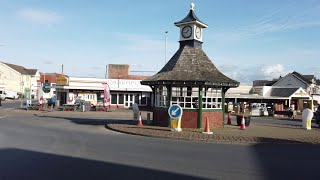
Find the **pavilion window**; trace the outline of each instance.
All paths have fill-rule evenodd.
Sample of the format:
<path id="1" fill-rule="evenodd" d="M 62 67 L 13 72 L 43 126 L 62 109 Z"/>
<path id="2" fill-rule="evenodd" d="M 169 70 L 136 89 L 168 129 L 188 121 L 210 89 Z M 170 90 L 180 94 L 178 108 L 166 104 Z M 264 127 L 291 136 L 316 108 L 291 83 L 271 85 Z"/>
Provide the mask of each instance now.
<path id="1" fill-rule="evenodd" d="M 204 109 L 222 109 L 222 90 L 221 88 L 207 87 L 205 88 L 203 88 L 203 92 L 202 103 Z"/>
<path id="2" fill-rule="evenodd" d="M 168 92 L 166 87 L 164 86 L 160 86 L 156 88 L 155 95 L 156 95 L 155 98 L 156 98 L 155 101 L 155 106 L 158 107 L 165 107 L 167 106 L 168 96 Z"/>
<path id="3" fill-rule="evenodd" d="M 177 104 L 181 106 L 183 108 L 190 108 L 190 109 L 194 108 L 198 108 L 197 99 L 198 101 L 199 88 L 197 87 L 172 87 L 172 93 L 171 104 Z"/>

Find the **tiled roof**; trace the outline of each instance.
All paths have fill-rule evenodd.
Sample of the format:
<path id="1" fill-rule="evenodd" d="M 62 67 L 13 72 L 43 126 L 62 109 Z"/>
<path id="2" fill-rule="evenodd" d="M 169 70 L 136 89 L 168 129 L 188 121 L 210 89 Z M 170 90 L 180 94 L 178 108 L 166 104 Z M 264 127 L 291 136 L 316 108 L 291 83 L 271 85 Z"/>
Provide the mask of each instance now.
<path id="1" fill-rule="evenodd" d="M 240 83 L 226 76 L 219 71 L 201 48 L 196 48 L 188 46 L 184 46 L 179 49 L 163 68 L 156 74 L 140 82 L 144 85 L 167 84 L 171 84 L 188 83 L 195 84 L 212 85 L 233 87 L 237 87 Z"/>
<path id="2" fill-rule="evenodd" d="M 265 80 L 256 80 L 254 81 L 253 82 L 253 86 L 271 86 L 277 82 L 277 80 L 271 80 L 273 81 Z"/>
<path id="3" fill-rule="evenodd" d="M 313 75 L 302 75 L 304 78 L 309 80 L 310 81 L 311 81 L 316 77 Z"/>
<path id="4" fill-rule="evenodd" d="M 176 25 L 177 25 L 181 24 L 194 22 L 198 22 L 204 25 L 204 27 L 207 27 L 207 25 L 199 20 L 196 15 L 195 16 L 194 10 L 191 9 L 189 12 L 189 14 L 182 20 L 178 22 L 173 23 Z"/>
<path id="5" fill-rule="evenodd" d="M 308 79 L 303 75 L 295 71 L 292 73 L 292 74 L 296 76 L 304 81 L 308 84 L 312 84 L 312 81 Z M 307 77 L 310 75 L 306 75 Z"/>
<path id="6" fill-rule="evenodd" d="M 3 63 L 10 67 L 11 68 L 24 75 L 35 75 L 37 71 L 36 69 L 26 69 L 25 67 L 13 64 L 1 62 Z"/>
<path id="7" fill-rule="evenodd" d="M 284 97 L 289 97 L 299 89 L 300 88 L 272 88 L 267 94 L 266 92 L 266 96 Z"/>
<path id="8" fill-rule="evenodd" d="M 36 69 L 26 69 L 26 70 L 29 74 L 30 75 L 35 75 L 36 74 L 38 70 Z"/>

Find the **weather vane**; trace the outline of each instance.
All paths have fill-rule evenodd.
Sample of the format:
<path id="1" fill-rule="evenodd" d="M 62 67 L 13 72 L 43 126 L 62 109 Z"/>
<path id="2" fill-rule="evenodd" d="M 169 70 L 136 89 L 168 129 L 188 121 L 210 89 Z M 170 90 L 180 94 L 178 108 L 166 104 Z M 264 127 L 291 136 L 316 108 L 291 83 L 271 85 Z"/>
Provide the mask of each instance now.
<path id="1" fill-rule="evenodd" d="M 194 0 L 191 0 L 191 5 L 190 6 L 191 10 L 194 10 L 194 5 L 195 7 L 194 2 Z"/>

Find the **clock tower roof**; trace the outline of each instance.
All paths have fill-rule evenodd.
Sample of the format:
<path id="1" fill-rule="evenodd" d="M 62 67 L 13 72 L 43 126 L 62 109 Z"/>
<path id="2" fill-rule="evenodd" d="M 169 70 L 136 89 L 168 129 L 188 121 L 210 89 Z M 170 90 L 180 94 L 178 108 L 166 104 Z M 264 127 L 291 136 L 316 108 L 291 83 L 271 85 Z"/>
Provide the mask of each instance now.
<path id="1" fill-rule="evenodd" d="M 195 4 L 191 3 L 191 7 L 189 12 L 187 16 L 183 19 L 180 21 L 173 23 L 177 26 L 179 26 L 189 24 L 196 24 L 203 28 L 207 28 L 208 26 L 208 25 L 199 20 L 195 14 L 194 9 L 194 5 Z"/>

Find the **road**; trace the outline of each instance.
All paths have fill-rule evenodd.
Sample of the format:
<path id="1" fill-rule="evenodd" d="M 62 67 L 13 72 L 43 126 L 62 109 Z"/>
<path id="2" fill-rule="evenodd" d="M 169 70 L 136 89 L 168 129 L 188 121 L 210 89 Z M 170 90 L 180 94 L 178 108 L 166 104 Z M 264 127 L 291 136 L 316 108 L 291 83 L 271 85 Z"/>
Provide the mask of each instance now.
<path id="1" fill-rule="evenodd" d="M 51 116 L 47 114 L 43 116 L 30 113 L 25 114 L 15 111 L 5 111 L 0 108 L 0 179 L 105 179 L 124 179 L 128 178 L 155 179 L 309 179 L 316 179 L 320 160 L 320 146 L 315 145 L 279 144 L 262 144 L 252 145 L 220 144 L 163 139 L 135 136 L 118 133 L 105 129 L 104 124 L 113 120 L 101 117 L 85 117 L 81 116 L 71 117 Z"/>

